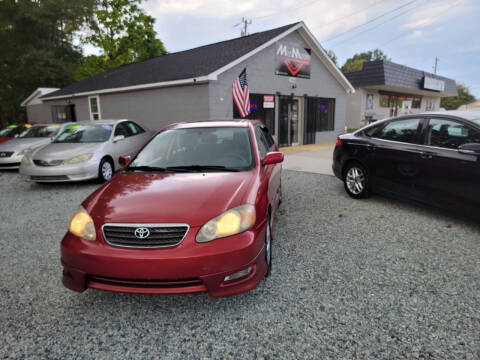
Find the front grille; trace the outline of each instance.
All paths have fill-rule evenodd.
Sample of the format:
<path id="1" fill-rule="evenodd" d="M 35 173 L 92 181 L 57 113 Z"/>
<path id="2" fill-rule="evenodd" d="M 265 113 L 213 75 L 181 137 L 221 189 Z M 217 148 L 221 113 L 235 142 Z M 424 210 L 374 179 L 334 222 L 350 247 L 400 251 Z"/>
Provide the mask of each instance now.
<path id="1" fill-rule="evenodd" d="M 55 181 L 69 180 L 68 176 L 62 175 L 58 175 L 60 176 L 31 176 L 30 179 L 34 181 Z"/>
<path id="2" fill-rule="evenodd" d="M 198 278 L 176 279 L 130 279 L 114 278 L 92 275 L 88 275 L 88 281 L 90 282 L 123 287 L 148 288 L 184 288 L 203 285 L 202 281 Z"/>
<path id="3" fill-rule="evenodd" d="M 188 224 L 105 224 L 102 228 L 104 237 L 108 244 L 117 246 L 143 248 L 162 247 L 169 247 L 178 245 L 184 238 L 189 228 Z M 139 234 L 138 229 L 142 229 L 144 237 L 138 236 Z M 148 232 L 144 230 L 148 228 Z"/>
<path id="4" fill-rule="evenodd" d="M 10 156 L 12 156 L 14 152 L 6 152 L 2 151 L 1 153 L 0 151 L 0 158 L 12 157 Z"/>
<path id="5" fill-rule="evenodd" d="M 14 163 L 6 163 L 0 164 L 0 167 L 15 167 L 20 166 L 20 162 L 16 162 Z"/>
<path id="6" fill-rule="evenodd" d="M 34 164 L 38 166 L 46 167 L 51 166 L 57 166 L 62 164 L 63 162 L 63 160 L 53 160 L 49 161 L 41 160 L 33 160 Z"/>

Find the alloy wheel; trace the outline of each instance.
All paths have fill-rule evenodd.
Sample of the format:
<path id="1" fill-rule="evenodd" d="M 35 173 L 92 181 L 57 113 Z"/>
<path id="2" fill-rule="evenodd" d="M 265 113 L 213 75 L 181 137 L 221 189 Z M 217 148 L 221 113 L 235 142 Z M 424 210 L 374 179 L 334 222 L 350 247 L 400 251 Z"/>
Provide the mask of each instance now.
<path id="1" fill-rule="evenodd" d="M 364 190 L 366 186 L 366 177 L 362 169 L 358 167 L 354 166 L 347 171 L 346 178 L 346 185 L 348 189 L 352 194 L 357 195 L 361 194 Z"/>
<path id="2" fill-rule="evenodd" d="M 111 179 L 113 174 L 113 171 L 112 166 L 109 161 L 105 161 L 102 165 L 101 170 L 102 176 L 105 181 L 107 181 Z"/>

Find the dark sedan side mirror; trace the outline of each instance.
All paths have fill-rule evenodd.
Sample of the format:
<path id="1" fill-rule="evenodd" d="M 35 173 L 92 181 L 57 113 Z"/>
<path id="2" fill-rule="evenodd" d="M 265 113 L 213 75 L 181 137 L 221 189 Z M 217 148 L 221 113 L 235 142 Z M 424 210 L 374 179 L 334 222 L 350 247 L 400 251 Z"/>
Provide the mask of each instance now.
<path id="1" fill-rule="evenodd" d="M 123 167 L 127 166 L 131 160 L 131 156 L 120 156 L 119 159 L 119 164 Z"/>
<path id="2" fill-rule="evenodd" d="M 267 153 L 262 162 L 263 165 L 267 165 L 272 164 L 282 163 L 284 159 L 284 154 L 280 152 L 271 152 Z"/>
<path id="3" fill-rule="evenodd" d="M 468 143 L 460 146 L 458 149 L 459 152 L 464 154 L 479 155 L 480 155 L 480 143 Z"/>

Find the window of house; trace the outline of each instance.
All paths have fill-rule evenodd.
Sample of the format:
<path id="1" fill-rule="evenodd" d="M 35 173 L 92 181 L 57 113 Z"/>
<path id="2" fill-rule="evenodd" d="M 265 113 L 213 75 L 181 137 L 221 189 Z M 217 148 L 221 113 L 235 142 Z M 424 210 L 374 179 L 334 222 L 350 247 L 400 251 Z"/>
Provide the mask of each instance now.
<path id="1" fill-rule="evenodd" d="M 471 143 L 480 143 L 480 134 L 479 132 L 453 120 L 441 119 L 430 119 L 427 131 L 427 140 L 426 144 L 432 146 L 444 148 L 455 149 L 464 144 Z"/>
<path id="2" fill-rule="evenodd" d="M 99 97 L 98 95 L 96 96 L 88 97 L 89 101 L 90 119 L 93 120 L 100 120 L 101 118 L 100 105 Z"/>

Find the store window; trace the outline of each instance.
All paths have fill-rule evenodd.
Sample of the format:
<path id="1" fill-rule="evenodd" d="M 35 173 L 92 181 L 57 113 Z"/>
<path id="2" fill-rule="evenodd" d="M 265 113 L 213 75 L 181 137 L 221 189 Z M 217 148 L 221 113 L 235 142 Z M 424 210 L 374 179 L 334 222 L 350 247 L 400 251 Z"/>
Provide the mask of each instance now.
<path id="1" fill-rule="evenodd" d="M 380 94 L 379 99 L 379 106 L 381 107 L 394 108 L 392 107 L 399 108 L 404 108 L 404 103 L 411 102 L 411 108 L 415 109 L 419 109 L 421 106 L 421 102 L 422 98 L 418 96 L 406 95 L 382 94 Z"/>
<path id="2" fill-rule="evenodd" d="M 250 94 L 250 114 L 245 118 L 252 120 L 259 120 L 268 128 L 270 133 L 273 134 L 275 133 L 275 111 L 274 107 L 270 108 L 264 106 L 264 94 Z M 234 119 L 240 119 L 241 117 L 236 106 L 232 100 L 233 106 L 233 115 Z"/>

